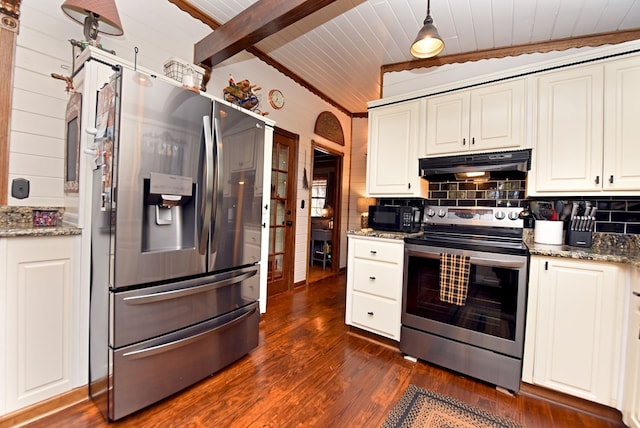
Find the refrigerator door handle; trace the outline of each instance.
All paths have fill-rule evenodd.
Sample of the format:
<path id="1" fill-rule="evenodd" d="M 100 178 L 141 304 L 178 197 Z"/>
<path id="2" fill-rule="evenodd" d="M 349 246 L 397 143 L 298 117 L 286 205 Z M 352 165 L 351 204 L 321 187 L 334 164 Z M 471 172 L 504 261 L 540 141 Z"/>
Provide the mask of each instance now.
<path id="1" fill-rule="evenodd" d="M 211 203 L 213 192 L 213 136 L 211 128 L 211 120 L 209 116 L 203 116 L 203 128 L 205 143 L 205 179 L 201 209 L 202 216 L 201 220 L 202 224 L 202 228 L 199 243 L 199 251 L 202 255 L 206 254 L 207 246 L 206 248 L 209 232 L 211 214 Z"/>
<path id="2" fill-rule="evenodd" d="M 219 119 L 214 117 L 214 127 L 213 131 L 215 138 L 213 145 L 215 152 L 214 160 L 217 176 L 215 182 L 213 209 L 213 214 L 211 218 L 211 226 L 213 230 L 212 244 L 210 250 L 211 254 L 217 252 L 217 235 L 218 235 L 216 226 L 218 225 L 217 218 L 221 208 L 219 206 L 223 197 L 223 182 L 224 178 L 223 171 L 223 163 L 221 160 L 223 157 L 223 147 L 220 135 L 220 123 Z"/>
<path id="3" fill-rule="evenodd" d="M 217 333 L 221 330 L 226 329 L 243 321 L 257 311 L 257 308 L 255 308 L 224 324 L 199 334 L 163 344 L 141 349 L 135 351 L 124 353 L 122 357 L 129 359 L 135 359 L 144 358 L 170 351 L 180 347 L 185 346 L 200 340 L 204 339 L 210 335 Z"/>
<path id="4" fill-rule="evenodd" d="M 207 292 L 243 281 L 257 274 L 257 270 L 252 270 L 241 275 L 216 282 L 208 284 L 193 287 L 148 294 L 137 296 L 127 297 L 122 300 L 127 304 L 134 305 L 139 305 L 180 298 L 195 294 Z"/>

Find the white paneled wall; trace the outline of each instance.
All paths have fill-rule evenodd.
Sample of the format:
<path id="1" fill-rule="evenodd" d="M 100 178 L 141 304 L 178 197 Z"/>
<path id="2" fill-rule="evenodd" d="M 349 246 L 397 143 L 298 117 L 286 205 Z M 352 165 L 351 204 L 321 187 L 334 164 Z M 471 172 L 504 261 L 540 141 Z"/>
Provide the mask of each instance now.
<path id="1" fill-rule="evenodd" d="M 9 169 L 9 182 L 18 177 L 30 180 L 30 197 L 21 200 L 12 198 L 9 190 L 8 205 L 39 206 L 64 206 L 63 182 L 64 162 L 64 116 L 68 98 L 63 81 L 52 79 L 51 72 L 67 76 L 71 74 L 72 50 L 68 39 L 82 39 L 82 26 L 74 22 L 61 11 L 62 0 L 22 2 L 20 28 L 17 40 L 10 142 Z M 161 73 L 164 61 L 173 56 L 191 58 L 194 43 L 211 31 L 202 23 L 193 19 L 168 2 L 156 2 L 151 9 L 148 2 L 121 1 L 117 2 L 125 33 L 123 37 L 103 37 L 102 42 L 106 48 L 115 50 L 118 55 L 129 61 L 134 61 L 134 46 L 139 48 L 138 64 Z M 166 31 L 170 28 L 179 28 L 181 31 Z"/>
<path id="2" fill-rule="evenodd" d="M 357 212 L 357 199 L 364 196 L 366 192 L 366 170 L 367 152 L 368 130 L 368 120 L 361 118 L 352 120 L 353 125 L 352 132 L 352 143 L 351 164 L 350 168 L 351 176 L 351 191 L 349 199 L 350 212 L 349 213 L 349 230 L 357 230 L 361 228 L 360 215 L 362 213 Z"/>
<path id="3" fill-rule="evenodd" d="M 17 42 L 10 148 L 9 180 L 20 177 L 30 180 L 30 198 L 20 200 L 8 196 L 9 205 L 44 206 L 63 206 L 64 118 L 67 99 L 64 82 L 50 78 L 51 72 L 69 76 L 72 51 L 68 39 L 82 39 L 82 27 L 64 15 L 60 8 L 61 1 L 23 1 L 21 8 L 21 26 Z M 236 80 L 247 79 L 263 88 L 259 93 L 262 109 L 282 128 L 300 136 L 298 175 L 298 192 L 294 282 L 302 282 L 306 277 L 309 221 L 308 194 L 302 187 L 303 160 L 306 149 L 308 164 L 311 158 L 311 141 L 315 140 L 344 153 L 342 224 L 342 242 L 340 266 L 346 266 L 346 230 L 352 225 L 347 216 L 350 199 L 348 170 L 351 163 L 351 118 L 261 61 L 246 53 L 242 53 L 235 56 L 214 71 L 207 92 L 221 96 L 230 72 Z M 151 2 L 116 0 L 125 35 L 120 37 L 103 37 L 102 42 L 106 49 L 115 50 L 118 56 L 130 62 L 136 60 L 133 48 L 138 47 L 137 65 L 162 73 L 163 63 L 172 56 L 192 61 L 194 44 L 212 31 L 207 26 L 189 16 L 167 1 Z M 346 145 L 342 146 L 322 139 L 313 133 L 316 118 L 322 111 L 330 111 L 338 117 L 344 130 Z M 275 112 L 268 104 L 267 94 L 273 87 L 282 90 L 286 98 L 285 107 Z M 305 209 L 301 208 L 302 198 L 306 200 Z M 366 146 L 366 138 L 358 140 Z"/>

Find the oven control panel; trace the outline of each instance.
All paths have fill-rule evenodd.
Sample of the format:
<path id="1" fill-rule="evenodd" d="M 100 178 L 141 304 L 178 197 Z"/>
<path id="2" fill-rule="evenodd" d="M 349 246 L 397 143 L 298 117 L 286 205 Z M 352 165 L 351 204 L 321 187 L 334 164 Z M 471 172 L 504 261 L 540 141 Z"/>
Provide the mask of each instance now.
<path id="1" fill-rule="evenodd" d="M 523 227 L 523 220 L 518 217 L 523 208 L 519 207 L 444 207 L 430 206 L 425 209 L 424 219 L 426 223 L 441 224 L 461 224 L 482 226 L 505 227 Z"/>

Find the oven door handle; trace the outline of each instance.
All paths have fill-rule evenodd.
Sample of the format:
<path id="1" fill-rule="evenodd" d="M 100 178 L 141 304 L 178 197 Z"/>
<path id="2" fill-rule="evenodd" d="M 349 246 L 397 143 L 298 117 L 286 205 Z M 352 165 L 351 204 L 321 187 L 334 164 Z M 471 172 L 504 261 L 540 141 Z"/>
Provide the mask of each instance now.
<path id="1" fill-rule="evenodd" d="M 502 259 L 501 258 L 483 257 L 472 256 L 469 263 L 481 266 L 485 266 L 507 268 L 521 268 L 526 265 L 526 257 L 520 257 L 516 260 Z M 406 251 L 408 256 L 413 256 L 423 258 L 436 259 L 440 259 L 440 252 L 428 252 L 407 248 Z M 505 257 L 505 254 L 500 256 Z"/>

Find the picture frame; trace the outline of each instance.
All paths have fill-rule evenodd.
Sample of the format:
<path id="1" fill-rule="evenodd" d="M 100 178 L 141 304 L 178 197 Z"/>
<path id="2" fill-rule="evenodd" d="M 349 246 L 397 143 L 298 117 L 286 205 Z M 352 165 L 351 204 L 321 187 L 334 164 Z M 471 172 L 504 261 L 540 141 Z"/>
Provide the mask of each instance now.
<path id="1" fill-rule="evenodd" d="M 81 130 L 81 118 L 82 96 L 79 92 L 73 92 L 67 104 L 65 119 L 65 148 L 64 193 L 78 193 L 79 189 L 79 177 Z"/>

